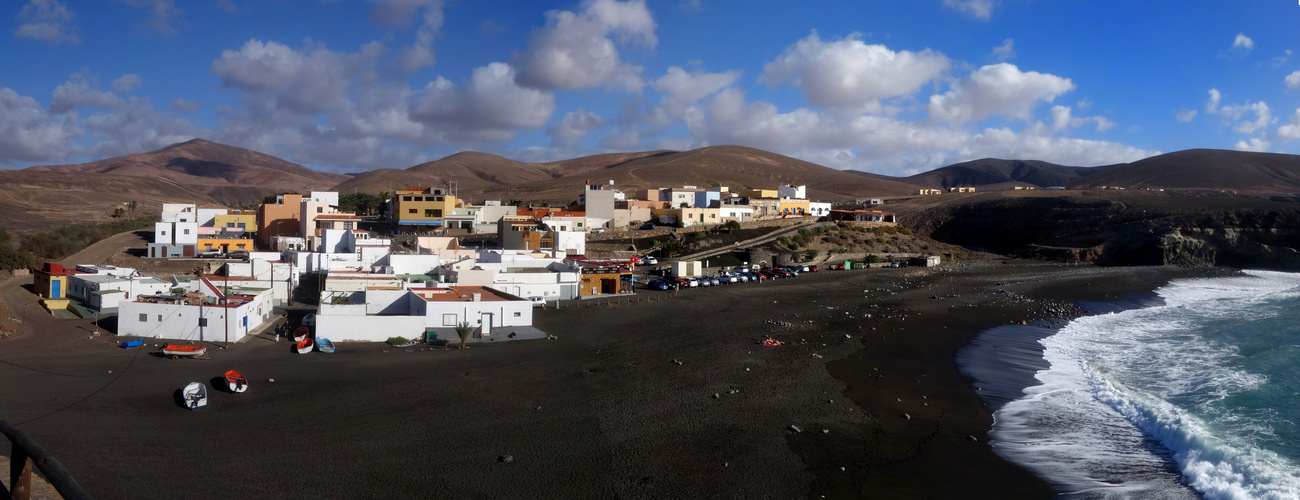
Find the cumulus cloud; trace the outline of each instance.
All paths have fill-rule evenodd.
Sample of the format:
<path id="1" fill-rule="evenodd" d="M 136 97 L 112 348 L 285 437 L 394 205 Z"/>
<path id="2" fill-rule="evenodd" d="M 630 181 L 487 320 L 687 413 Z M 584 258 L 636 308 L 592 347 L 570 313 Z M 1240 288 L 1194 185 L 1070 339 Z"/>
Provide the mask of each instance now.
<path id="1" fill-rule="evenodd" d="M 1267 126 L 1277 121 L 1272 117 L 1270 107 L 1264 102 L 1248 102 L 1238 105 L 1221 105 L 1222 94 L 1216 89 L 1211 89 L 1209 93 L 1210 97 L 1206 105 L 1207 113 L 1220 116 L 1224 125 L 1232 125 L 1235 131 L 1246 134 L 1264 130 Z M 1248 114 L 1254 114 L 1255 120 L 1241 119 Z"/>
<path id="2" fill-rule="evenodd" d="M 740 76 L 741 72 L 733 70 L 720 73 L 694 72 L 689 73 L 680 67 L 674 66 L 668 69 L 665 75 L 651 83 L 651 88 L 665 94 L 657 111 L 663 114 L 664 118 L 680 118 L 684 116 L 689 106 L 733 84 Z"/>
<path id="3" fill-rule="evenodd" d="M 1257 138 L 1251 138 L 1248 140 L 1241 140 L 1234 144 L 1234 149 L 1239 151 L 1260 152 L 1267 152 L 1267 150 L 1271 144 L 1267 141 Z"/>
<path id="4" fill-rule="evenodd" d="M 1050 127 L 1051 131 L 1058 132 L 1070 128 L 1080 128 L 1087 125 L 1095 123 L 1095 131 L 1100 133 L 1113 128 L 1117 126 L 1114 122 L 1102 116 L 1082 117 L 1077 117 L 1073 116 L 1072 110 L 1069 106 L 1057 105 L 1052 107 L 1050 112 L 1052 119 Z"/>
<path id="5" fill-rule="evenodd" d="M 1175 113 L 1175 117 L 1178 123 L 1188 123 L 1194 120 L 1199 113 L 1195 110 L 1183 108 Z"/>
<path id="6" fill-rule="evenodd" d="M 1016 53 L 1014 49 L 1014 39 L 1009 38 L 1004 40 L 1000 46 L 994 48 L 990 56 L 1000 61 L 1005 61 L 1016 57 Z"/>
<path id="7" fill-rule="evenodd" d="M 1233 49 L 1235 49 L 1247 52 L 1251 50 L 1255 47 L 1254 41 L 1242 33 L 1238 33 L 1234 39 L 1232 46 Z"/>
<path id="8" fill-rule="evenodd" d="M 134 7 L 149 9 L 151 16 L 140 24 L 147 30 L 169 37 L 177 35 L 178 31 L 173 25 L 172 20 L 184 12 L 175 6 L 174 0 L 118 0 L 118 1 Z"/>
<path id="9" fill-rule="evenodd" d="M 70 141 L 82 134 L 74 116 L 53 117 L 31 97 L 21 95 L 9 88 L 0 87 L 0 163 L 28 162 L 58 160 L 71 157 L 79 150 Z"/>
<path id="10" fill-rule="evenodd" d="M 1056 97 L 1074 89 L 1075 85 L 1070 79 L 1031 71 L 1023 72 L 1009 62 L 985 66 L 952 84 L 952 89 L 944 94 L 931 96 L 928 109 L 931 119 L 956 123 L 984 119 L 990 116 L 1003 115 L 1028 120 L 1035 104 L 1041 101 L 1052 102 Z"/>
<path id="11" fill-rule="evenodd" d="M 1300 88 L 1300 70 L 1297 70 L 1288 75 L 1284 78 L 1284 82 L 1288 90 L 1292 90 Z"/>
<path id="12" fill-rule="evenodd" d="M 110 87 L 112 91 L 119 94 L 128 93 L 142 82 L 142 80 L 138 74 L 125 74 L 113 81 Z"/>
<path id="13" fill-rule="evenodd" d="M 443 0 L 367 0 L 376 5 L 370 15 L 370 20 L 378 25 L 408 27 L 418 18 L 420 23 L 416 31 L 415 41 L 400 52 L 396 60 L 398 67 L 405 73 L 410 73 L 425 67 L 432 66 L 434 61 L 433 43 L 445 21 Z"/>
<path id="14" fill-rule="evenodd" d="M 241 97 L 246 104 L 272 108 L 281 107 L 300 113 L 315 113 L 341 109 L 346 105 L 348 88 L 353 79 L 373 69 L 377 57 L 383 53 L 383 47 L 376 44 L 366 45 L 360 52 L 353 54 L 338 53 L 317 45 L 310 45 L 299 51 L 273 41 L 265 43 L 254 39 L 247 42 L 238 50 L 224 50 L 221 57 L 211 64 L 212 71 L 221 79 L 223 87 L 243 90 Z"/>
<path id="15" fill-rule="evenodd" d="M 640 90 L 640 68 L 623 62 L 615 45 L 615 39 L 624 44 L 637 44 L 652 48 L 657 44 L 656 24 L 644 0 L 630 0 L 626 2 L 611 0 L 595 0 L 586 4 L 586 9 L 580 13 L 565 11 L 551 11 L 547 13 L 548 21 L 546 26 L 534 31 L 526 49 L 513 57 L 513 67 L 518 68 L 518 80 L 521 85 L 544 90 L 590 88 L 602 85 L 635 91 Z"/>
<path id="16" fill-rule="evenodd" d="M 1207 113 L 1213 114 L 1217 112 L 1222 98 L 1221 92 L 1213 88 L 1208 91 L 1209 97 L 1207 101 L 1206 107 Z"/>
<path id="17" fill-rule="evenodd" d="M 80 42 L 77 28 L 73 23 L 75 15 L 65 4 L 56 0 L 32 0 L 20 10 L 18 18 L 22 23 L 18 26 L 13 35 L 16 39 L 31 39 L 51 43 L 63 43 L 76 44 Z"/>
<path id="18" fill-rule="evenodd" d="M 551 147 L 571 148 L 591 131 L 604 127 L 604 121 L 600 116 L 581 108 L 566 114 L 558 123 L 547 129 L 547 134 L 552 138 Z"/>
<path id="19" fill-rule="evenodd" d="M 55 88 L 49 109 L 49 113 L 65 113 L 84 108 L 110 108 L 120 105 L 123 101 L 114 93 L 97 89 L 95 84 L 93 75 L 80 73 L 71 75 L 68 81 Z"/>
<path id="20" fill-rule="evenodd" d="M 945 7 L 969 14 L 973 17 L 982 21 L 989 21 L 995 4 L 995 0 L 942 0 Z"/>
<path id="21" fill-rule="evenodd" d="M 868 45 L 861 40 L 861 35 L 856 33 L 839 40 L 824 43 L 815 32 L 787 48 L 773 61 L 765 65 L 762 79 L 774 83 L 791 83 L 803 89 L 805 97 L 810 103 L 819 106 L 834 106 L 864 104 L 881 99 L 908 94 L 941 75 L 950 65 L 949 59 L 943 54 L 926 49 L 920 52 L 894 51 L 880 44 Z"/>
<path id="22" fill-rule="evenodd" d="M 1297 109 L 1291 117 L 1289 123 L 1288 123 L 1277 128 L 1276 133 L 1278 137 L 1288 140 L 1288 141 L 1300 138 L 1300 109 Z"/>
<path id="23" fill-rule="evenodd" d="M 439 77 L 424 88 L 411 104 L 410 111 L 411 118 L 437 130 L 451 140 L 488 141 L 504 141 L 512 139 L 518 129 L 539 128 L 549 120 L 555 109 L 554 95 L 550 92 L 517 86 L 515 70 L 507 63 L 496 62 L 474 69 L 470 81 L 463 87 L 458 87 L 447 79 Z"/>
<path id="24" fill-rule="evenodd" d="M 172 110 L 176 112 L 191 112 L 196 111 L 200 108 L 200 104 L 194 101 L 190 101 L 182 98 L 178 98 L 171 101 L 169 105 Z"/>

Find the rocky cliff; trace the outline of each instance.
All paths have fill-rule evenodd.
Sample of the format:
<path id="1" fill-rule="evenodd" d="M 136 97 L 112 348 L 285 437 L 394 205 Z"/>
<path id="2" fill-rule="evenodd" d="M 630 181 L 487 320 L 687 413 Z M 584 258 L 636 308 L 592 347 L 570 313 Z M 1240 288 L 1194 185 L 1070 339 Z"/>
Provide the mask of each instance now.
<path id="1" fill-rule="evenodd" d="M 917 232 L 946 243 L 1015 256 L 1072 262 L 1095 262 L 1106 265 L 1139 265 L 1226 266 L 1300 271 L 1300 204 L 1290 200 L 1243 197 L 1167 195 L 1099 195 L 1088 193 L 1047 197 L 975 200 L 965 204 L 937 207 L 900 216 L 900 222 Z"/>

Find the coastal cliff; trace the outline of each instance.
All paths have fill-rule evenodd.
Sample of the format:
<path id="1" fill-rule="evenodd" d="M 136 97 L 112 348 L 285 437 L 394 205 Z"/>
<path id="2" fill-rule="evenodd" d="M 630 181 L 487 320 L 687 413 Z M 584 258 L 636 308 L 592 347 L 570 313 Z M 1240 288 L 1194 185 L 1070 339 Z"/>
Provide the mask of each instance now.
<path id="1" fill-rule="evenodd" d="M 1146 265 L 1223 266 L 1300 271 L 1300 205 L 1287 198 L 1270 198 L 1151 193 L 1109 194 L 1082 193 L 1074 195 L 984 199 L 963 204 L 935 207 L 900 217 L 902 223 L 917 232 L 946 243 L 1013 256 L 1068 262 L 1093 262 L 1105 265 Z"/>

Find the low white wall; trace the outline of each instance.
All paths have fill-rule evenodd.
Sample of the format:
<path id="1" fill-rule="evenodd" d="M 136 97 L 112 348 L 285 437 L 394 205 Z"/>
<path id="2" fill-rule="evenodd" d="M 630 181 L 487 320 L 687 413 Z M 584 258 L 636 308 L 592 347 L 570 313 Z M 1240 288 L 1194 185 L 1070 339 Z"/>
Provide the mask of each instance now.
<path id="1" fill-rule="evenodd" d="M 382 342 L 391 337 L 401 336 L 409 339 L 422 338 L 425 330 L 425 318 L 421 316 L 333 316 L 319 315 L 317 319 L 316 334 L 317 338 L 326 338 L 332 341 L 365 341 Z"/>

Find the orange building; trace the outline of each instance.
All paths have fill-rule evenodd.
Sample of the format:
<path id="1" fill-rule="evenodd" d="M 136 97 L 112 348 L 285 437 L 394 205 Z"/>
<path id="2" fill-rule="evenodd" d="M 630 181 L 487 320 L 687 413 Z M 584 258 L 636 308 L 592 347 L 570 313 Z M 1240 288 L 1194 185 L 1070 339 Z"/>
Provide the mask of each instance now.
<path id="1" fill-rule="evenodd" d="M 277 236 L 299 236 L 301 214 L 302 194 L 285 194 L 279 196 L 275 204 L 260 204 L 257 210 L 257 237 L 261 245 L 265 247 L 272 247 Z"/>

